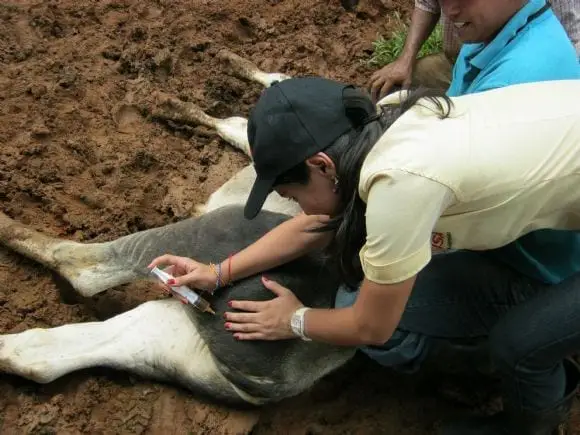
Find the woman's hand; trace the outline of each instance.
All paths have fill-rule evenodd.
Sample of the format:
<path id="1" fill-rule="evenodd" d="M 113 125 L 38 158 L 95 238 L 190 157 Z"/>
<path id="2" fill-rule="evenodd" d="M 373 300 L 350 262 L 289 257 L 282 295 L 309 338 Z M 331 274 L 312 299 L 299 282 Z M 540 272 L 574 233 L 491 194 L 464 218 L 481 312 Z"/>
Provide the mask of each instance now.
<path id="1" fill-rule="evenodd" d="M 265 287 L 271 290 L 277 297 L 271 300 L 258 302 L 254 301 L 230 301 L 229 305 L 233 308 L 246 312 L 226 312 L 224 316 L 226 320 L 225 328 L 234 333 L 235 338 L 241 340 L 276 340 L 296 338 L 291 328 L 290 323 L 293 313 L 303 305 L 290 290 L 262 276 L 262 281 Z"/>
<path id="2" fill-rule="evenodd" d="M 149 264 L 148 268 L 152 268 L 161 265 L 166 265 L 165 271 L 175 277 L 174 281 L 167 284 L 174 286 L 186 285 L 191 287 L 211 293 L 216 289 L 217 276 L 208 265 L 194 261 L 193 259 L 166 254 L 156 258 Z M 165 291 L 169 291 L 169 287 L 162 285 Z"/>

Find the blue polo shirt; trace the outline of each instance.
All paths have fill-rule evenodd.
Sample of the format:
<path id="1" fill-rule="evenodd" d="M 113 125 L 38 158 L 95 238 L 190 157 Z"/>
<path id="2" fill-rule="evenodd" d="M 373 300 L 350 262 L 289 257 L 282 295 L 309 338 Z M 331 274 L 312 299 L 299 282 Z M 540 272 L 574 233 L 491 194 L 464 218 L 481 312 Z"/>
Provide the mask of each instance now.
<path id="1" fill-rule="evenodd" d="M 551 80 L 580 79 L 580 65 L 574 47 L 560 22 L 544 0 L 530 0 L 522 9 L 511 18 L 491 42 L 486 45 L 482 43 L 464 44 L 459 54 L 453 70 L 452 82 L 447 92 L 448 96 L 459 96 L 520 83 Z M 490 255 L 508 264 L 520 272 L 535 279 L 551 284 L 558 283 L 576 272 L 580 271 L 580 233 L 555 230 L 540 230 L 528 234 L 508 245 L 495 250 L 486 251 L 485 255 Z"/>
<path id="2" fill-rule="evenodd" d="M 511 18 L 491 42 L 487 44 L 481 43 L 463 44 L 453 69 L 452 81 L 447 92 L 448 96 L 459 96 L 520 83 L 539 81 L 573 79 L 580 77 L 580 64 L 574 47 L 561 23 L 550 8 L 546 4 L 546 0 L 531 0 Z"/>

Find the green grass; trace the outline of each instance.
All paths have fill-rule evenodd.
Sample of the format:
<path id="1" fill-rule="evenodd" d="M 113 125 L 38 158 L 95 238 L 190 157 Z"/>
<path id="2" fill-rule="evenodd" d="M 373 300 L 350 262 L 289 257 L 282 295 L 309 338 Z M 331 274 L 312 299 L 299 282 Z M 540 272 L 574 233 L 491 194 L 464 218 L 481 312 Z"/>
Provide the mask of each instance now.
<path id="1" fill-rule="evenodd" d="M 404 23 L 402 19 L 397 14 L 396 21 L 396 30 L 392 31 L 389 40 L 381 35 L 372 43 L 373 53 L 368 61 L 369 65 L 375 67 L 381 67 L 393 61 L 399 56 L 402 51 L 408 29 L 408 25 Z M 434 30 L 422 47 L 418 56 L 421 57 L 425 55 L 436 53 L 442 51 L 442 27 L 438 23 Z"/>

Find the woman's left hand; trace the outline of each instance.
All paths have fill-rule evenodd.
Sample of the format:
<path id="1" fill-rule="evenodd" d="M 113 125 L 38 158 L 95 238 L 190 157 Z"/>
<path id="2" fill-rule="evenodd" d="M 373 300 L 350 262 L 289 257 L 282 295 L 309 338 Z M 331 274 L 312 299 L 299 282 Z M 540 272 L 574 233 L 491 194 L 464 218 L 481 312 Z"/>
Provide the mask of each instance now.
<path id="1" fill-rule="evenodd" d="M 262 281 L 265 287 L 271 290 L 277 297 L 268 301 L 230 301 L 229 305 L 233 308 L 245 312 L 226 312 L 224 316 L 226 320 L 225 328 L 234 333 L 235 338 L 241 340 L 276 340 L 296 338 L 291 328 L 290 323 L 293 313 L 303 305 L 290 290 L 263 276 Z"/>

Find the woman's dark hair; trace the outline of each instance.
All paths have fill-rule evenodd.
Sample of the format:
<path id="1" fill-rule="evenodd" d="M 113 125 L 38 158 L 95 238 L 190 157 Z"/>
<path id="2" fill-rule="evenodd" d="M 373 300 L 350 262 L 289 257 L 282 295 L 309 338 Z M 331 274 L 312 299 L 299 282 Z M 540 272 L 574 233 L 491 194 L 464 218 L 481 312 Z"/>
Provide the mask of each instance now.
<path id="1" fill-rule="evenodd" d="M 448 117 L 452 107 L 452 102 L 443 92 L 431 89 L 418 89 L 410 92 L 398 105 L 392 104 L 382 106 L 377 117 L 376 107 L 364 92 L 347 87 L 344 92 L 343 101 L 347 115 L 353 123 L 353 128 L 323 150 L 336 165 L 339 182 L 338 193 L 340 195 L 341 211 L 322 227 L 310 230 L 315 232 L 334 231 L 335 237 L 327 249 L 328 258 L 344 282 L 352 288 L 357 288 L 364 275 L 358 254 L 366 239 L 365 213 L 366 205 L 359 196 L 358 189 L 361 168 L 367 155 L 378 140 L 401 115 L 415 105 L 421 105 L 433 110 L 433 107 L 424 106 L 420 100 L 425 99 L 434 106 L 434 110 L 441 119 Z M 309 172 L 306 163 L 302 162 L 277 178 L 275 185 L 290 183 L 308 184 Z"/>

